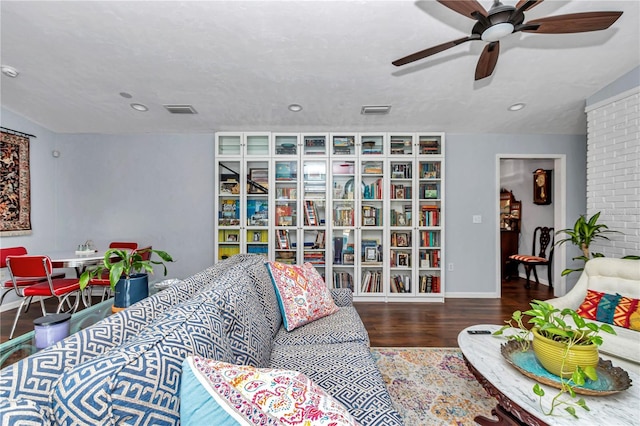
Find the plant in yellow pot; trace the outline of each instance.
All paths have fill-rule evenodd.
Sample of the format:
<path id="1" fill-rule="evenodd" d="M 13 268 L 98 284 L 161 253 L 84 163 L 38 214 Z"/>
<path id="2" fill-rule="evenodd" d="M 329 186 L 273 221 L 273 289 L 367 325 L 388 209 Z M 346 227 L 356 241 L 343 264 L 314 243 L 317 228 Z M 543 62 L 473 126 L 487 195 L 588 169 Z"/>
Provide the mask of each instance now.
<path id="1" fill-rule="evenodd" d="M 572 398 L 576 399 L 575 386 L 584 386 L 586 379 L 597 380 L 596 368 L 599 362 L 598 347 L 604 342 L 600 332 L 616 334 L 610 325 L 587 322 L 573 310 L 568 308 L 561 310 L 544 301 L 535 300 L 530 303 L 531 309 L 524 312 L 515 311 L 503 327 L 494 333 L 494 335 L 504 335 L 507 339 L 519 341 L 524 352 L 532 346 L 536 358 L 547 371 L 559 377 L 560 383 L 560 392 L 554 397 L 548 412 L 542 406 L 542 397 L 545 393 L 538 383 L 534 385 L 533 392 L 540 397 L 542 411 L 550 416 L 556 407 L 566 405 L 565 410 L 577 418 L 575 406 L 589 410 L 583 398 L 574 401 L 561 398 L 567 392 Z M 515 333 L 505 333 L 505 330 L 516 328 Z M 530 326 L 525 325 L 525 316 L 531 317 L 527 322 Z"/>

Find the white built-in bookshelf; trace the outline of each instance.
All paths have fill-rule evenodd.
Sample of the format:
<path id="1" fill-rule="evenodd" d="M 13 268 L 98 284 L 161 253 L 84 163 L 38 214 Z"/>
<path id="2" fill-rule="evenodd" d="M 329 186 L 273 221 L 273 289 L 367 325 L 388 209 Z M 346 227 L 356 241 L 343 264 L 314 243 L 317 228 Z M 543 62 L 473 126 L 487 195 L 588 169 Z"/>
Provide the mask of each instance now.
<path id="1" fill-rule="evenodd" d="M 444 134 L 412 132 L 400 133 L 321 133 L 221 132 L 216 134 L 215 181 L 215 210 L 217 214 L 215 229 L 215 255 L 218 260 L 240 253 L 258 253 L 271 260 L 295 264 L 311 262 L 325 278 L 329 288 L 346 287 L 353 289 L 355 301 L 444 301 L 444 275 Z"/>

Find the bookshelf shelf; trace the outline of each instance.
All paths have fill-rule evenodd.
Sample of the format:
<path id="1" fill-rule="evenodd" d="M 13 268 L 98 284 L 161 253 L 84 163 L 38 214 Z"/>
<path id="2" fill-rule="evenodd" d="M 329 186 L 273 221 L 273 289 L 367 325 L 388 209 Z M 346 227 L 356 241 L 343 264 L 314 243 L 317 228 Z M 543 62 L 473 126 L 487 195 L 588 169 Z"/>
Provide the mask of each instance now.
<path id="1" fill-rule="evenodd" d="M 258 253 L 270 259 L 292 264 L 308 262 L 314 265 L 332 288 L 351 288 L 356 301 L 408 302 L 413 301 L 444 301 L 445 287 L 443 267 L 444 263 L 445 149 L 444 133 L 375 133 L 218 132 L 216 136 L 215 179 L 215 258 L 219 260 L 237 253 Z"/>

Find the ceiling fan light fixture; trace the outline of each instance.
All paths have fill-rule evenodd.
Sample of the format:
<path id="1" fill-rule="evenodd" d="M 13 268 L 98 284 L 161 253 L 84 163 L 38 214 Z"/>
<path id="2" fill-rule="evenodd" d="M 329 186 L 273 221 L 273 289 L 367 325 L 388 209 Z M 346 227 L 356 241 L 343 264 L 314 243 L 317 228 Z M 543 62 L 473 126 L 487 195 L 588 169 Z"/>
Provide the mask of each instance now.
<path id="1" fill-rule="evenodd" d="M 289 110 L 293 112 L 300 112 L 303 108 L 301 105 L 297 104 L 290 104 L 288 107 Z"/>
<path id="2" fill-rule="evenodd" d="M 514 32 L 514 27 L 512 23 L 507 22 L 496 24 L 486 29 L 481 35 L 481 39 L 486 42 L 494 42 L 498 41 L 508 35 Z"/>
<path id="3" fill-rule="evenodd" d="M 508 110 L 511 111 L 519 111 L 523 109 L 526 105 L 525 103 L 515 103 L 508 107 Z"/>

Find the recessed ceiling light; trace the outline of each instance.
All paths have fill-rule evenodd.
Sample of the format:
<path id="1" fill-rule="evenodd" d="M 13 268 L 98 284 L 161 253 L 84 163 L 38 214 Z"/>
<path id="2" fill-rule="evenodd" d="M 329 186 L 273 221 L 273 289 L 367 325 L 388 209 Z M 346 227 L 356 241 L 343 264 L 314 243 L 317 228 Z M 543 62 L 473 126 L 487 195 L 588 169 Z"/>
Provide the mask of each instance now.
<path id="1" fill-rule="evenodd" d="M 145 112 L 148 111 L 148 107 L 142 104 L 138 103 L 131 103 L 130 106 L 134 109 L 141 112 Z"/>
<path id="2" fill-rule="evenodd" d="M 132 98 L 132 95 L 126 92 L 120 92 L 119 94 L 121 97 L 129 99 Z"/>
<path id="3" fill-rule="evenodd" d="M 290 104 L 288 107 L 289 110 L 293 112 L 298 112 L 302 110 L 303 108 L 301 105 L 297 104 Z"/>
<path id="4" fill-rule="evenodd" d="M 18 76 L 19 74 L 19 72 L 14 68 L 10 66 L 4 65 L 2 65 L 1 68 L 1 73 L 9 77 L 14 78 Z"/>
<path id="5" fill-rule="evenodd" d="M 511 111 L 518 111 L 523 109 L 526 105 L 525 103 L 516 103 L 508 107 L 508 110 Z"/>

